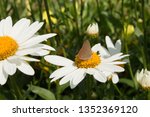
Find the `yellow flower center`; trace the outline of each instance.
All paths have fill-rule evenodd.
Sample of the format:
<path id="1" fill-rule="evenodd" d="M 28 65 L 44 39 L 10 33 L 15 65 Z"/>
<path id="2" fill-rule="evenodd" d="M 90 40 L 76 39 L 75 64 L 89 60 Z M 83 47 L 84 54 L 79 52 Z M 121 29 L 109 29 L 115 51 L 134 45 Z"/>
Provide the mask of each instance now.
<path id="1" fill-rule="evenodd" d="M 78 54 L 75 58 L 75 65 L 79 68 L 94 68 L 99 64 L 100 64 L 101 61 L 99 56 L 97 55 L 98 54 L 93 52 L 91 58 L 87 60 L 81 60 L 78 56 Z"/>
<path id="2" fill-rule="evenodd" d="M 4 36 L 0 37 L 0 60 L 3 60 L 9 57 L 10 56 L 14 55 L 18 48 L 18 45 L 16 41 L 12 38 L 8 36 Z"/>

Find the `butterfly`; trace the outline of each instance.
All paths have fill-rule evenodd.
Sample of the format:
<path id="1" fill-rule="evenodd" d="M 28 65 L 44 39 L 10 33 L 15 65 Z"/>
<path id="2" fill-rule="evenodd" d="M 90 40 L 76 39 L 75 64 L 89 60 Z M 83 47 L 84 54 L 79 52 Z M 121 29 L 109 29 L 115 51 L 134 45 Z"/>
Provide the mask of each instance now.
<path id="1" fill-rule="evenodd" d="M 83 60 L 87 60 L 91 58 L 92 54 L 91 46 L 89 41 L 87 40 L 85 40 L 83 44 L 81 49 L 79 51 L 77 55 L 79 58 L 79 59 Z"/>

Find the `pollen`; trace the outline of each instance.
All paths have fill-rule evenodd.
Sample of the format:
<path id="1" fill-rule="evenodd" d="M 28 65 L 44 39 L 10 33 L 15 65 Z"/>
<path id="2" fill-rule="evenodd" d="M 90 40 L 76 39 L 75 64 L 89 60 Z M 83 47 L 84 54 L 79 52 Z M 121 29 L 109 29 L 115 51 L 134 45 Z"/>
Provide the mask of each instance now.
<path id="1" fill-rule="evenodd" d="M 76 55 L 75 60 L 75 65 L 79 68 L 94 68 L 98 65 L 99 65 L 101 61 L 99 56 L 97 55 L 98 54 L 93 52 L 91 58 L 87 60 L 82 60 L 77 56 L 79 55 Z"/>
<path id="2" fill-rule="evenodd" d="M 0 61 L 3 60 L 4 60 L 11 56 L 15 54 L 19 46 L 18 45 L 16 41 L 12 38 L 8 36 L 0 36 Z"/>

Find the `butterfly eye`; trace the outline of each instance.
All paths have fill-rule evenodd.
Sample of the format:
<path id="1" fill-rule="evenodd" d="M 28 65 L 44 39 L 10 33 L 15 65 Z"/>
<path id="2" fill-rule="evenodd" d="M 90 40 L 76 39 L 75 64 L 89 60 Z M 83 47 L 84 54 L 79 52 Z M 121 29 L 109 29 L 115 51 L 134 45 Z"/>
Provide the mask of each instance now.
<path id="1" fill-rule="evenodd" d="M 84 41 L 84 42 L 81 49 L 79 51 L 77 55 L 78 55 L 79 59 L 83 60 L 87 60 L 91 58 L 92 54 L 91 48 L 90 44 L 88 40 Z"/>

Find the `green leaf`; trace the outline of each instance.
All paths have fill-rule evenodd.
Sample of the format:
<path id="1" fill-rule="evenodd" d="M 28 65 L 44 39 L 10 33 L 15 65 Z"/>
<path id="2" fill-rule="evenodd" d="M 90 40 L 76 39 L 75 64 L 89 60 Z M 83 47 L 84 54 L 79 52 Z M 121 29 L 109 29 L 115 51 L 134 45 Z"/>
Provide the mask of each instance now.
<path id="1" fill-rule="evenodd" d="M 126 78 L 122 78 L 118 81 L 121 83 L 123 83 L 133 88 L 134 88 L 134 82 L 131 80 Z"/>
<path id="2" fill-rule="evenodd" d="M 38 87 L 40 86 L 29 85 L 30 90 L 34 93 L 38 95 L 44 99 L 49 100 L 55 100 L 55 96 L 54 95 L 51 91 L 44 88 Z"/>
<path id="3" fill-rule="evenodd" d="M 58 91 L 60 95 L 68 86 L 69 88 L 69 83 L 65 83 L 67 84 L 61 85 L 56 86 L 58 87 Z"/>

